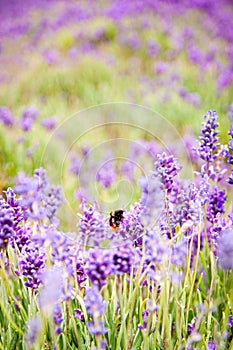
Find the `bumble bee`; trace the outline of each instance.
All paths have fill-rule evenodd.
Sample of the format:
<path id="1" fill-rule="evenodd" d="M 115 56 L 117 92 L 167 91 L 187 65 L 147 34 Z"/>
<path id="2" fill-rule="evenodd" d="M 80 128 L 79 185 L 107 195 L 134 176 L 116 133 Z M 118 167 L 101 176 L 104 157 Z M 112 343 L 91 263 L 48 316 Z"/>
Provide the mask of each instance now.
<path id="1" fill-rule="evenodd" d="M 111 228 L 117 231 L 119 228 L 121 222 L 123 218 L 124 210 L 118 210 L 110 212 L 109 224 Z"/>

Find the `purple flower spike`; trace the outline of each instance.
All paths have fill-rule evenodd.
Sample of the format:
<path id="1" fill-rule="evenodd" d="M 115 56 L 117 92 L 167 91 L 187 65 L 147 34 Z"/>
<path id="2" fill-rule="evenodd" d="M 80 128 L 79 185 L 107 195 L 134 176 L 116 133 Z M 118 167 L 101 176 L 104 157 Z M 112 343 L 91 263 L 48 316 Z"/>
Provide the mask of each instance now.
<path id="1" fill-rule="evenodd" d="M 101 290 L 101 287 L 107 283 L 106 278 L 113 273 L 112 260 L 112 254 L 109 250 L 103 249 L 93 249 L 88 251 L 87 260 L 87 264 L 86 269 L 88 276 L 93 284 L 97 285 Z"/>
<path id="2" fill-rule="evenodd" d="M 14 210 L 6 203 L 2 197 L 0 197 L 0 250 L 5 249 L 7 246 L 10 240 L 13 240 L 15 233 L 15 219 Z"/>
<path id="3" fill-rule="evenodd" d="M 58 303 L 57 303 L 54 308 L 53 316 L 53 320 L 55 325 L 58 325 L 62 323 L 64 319 L 63 316 L 62 308 L 60 304 Z"/>
<path id="4" fill-rule="evenodd" d="M 41 124 L 43 127 L 49 131 L 54 129 L 56 126 L 58 122 L 58 120 L 56 116 L 52 116 L 54 117 L 49 117 L 44 119 Z"/>
<path id="5" fill-rule="evenodd" d="M 84 299 L 85 304 L 88 314 L 93 317 L 97 317 L 97 318 L 105 314 L 106 310 L 106 301 L 104 301 L 98 289 L 94 286 L 91 287 L 86 289 L 86 293 Z"/>
<path id="6" fill-rule="evenodd" d="M 218 256 L 220 265 L 222 269 L 229 269 L 233 268 L 233 228 L 224 230 L 222 234 L 219 238 L 217 244 L 218 242 Z"/>
<path id="7" fill-rule="evenodd" d="M 162 154 L 158 154 L 157 156 L 157 160 L 155 163 L 155 170 L 154 172 L 158 177 L 161 182 L 162 186 L 163 189 L 167 191 L 167 193 L 170 193 L 172 189 L 174 181 L 174 179 L 179 173 L 181 169 L 181 167 L 176 161 L 173 156 L 174 155 L 167 155 L 164 151 Z"/>
<path id="8" fill-rule="evenodd" d="M 204 117 L 207 121 L 202 124 L 202 128 L 200 138 L 199 146 L 196 150 L 200 158 L 209 163 L 215 161 L 217 157 L 216 152 L 220 144 L 218 142 L 219 138 L 218 136 L 219 132 L 217 129 L 219 125 L 218 121 L 218 117 L 215 110 L 211 111 L 210 109 Z"/>
<path id="9" fill-rule="evenodd" d="M 38 109 L 34 106 L 30 106 L 24 110 L 20 121 L 20 126 L 23 131 L 29 131 L 32 127 L 34 122 L 37 118 L 39 114 L 39 113 Z"/>
<path id="10" fill-rule="evenodd" d="M 216 344 L 214 342 L 210 341 L 209 343 L 208 341 L 207 350 L 215 350 L 216 348 Z"/>
<path id="11" fill-rule="evenodd" d="M 45 268 L 45 253 L 43 249 L 36 246 L 35 247 L 32 243 L 29 245 L 24 247 L 21 257 L 19 262 L 22 275 L 26 277 L 26 280 L 25 285 L 35 290 L 37 290 L 42 281 L 41 278 L 41 274 Z"/>
<path id="12" fill-rule="evenodd" d="M 15 121 L 14 118 L 13 114 L 11 112 L 8 108 L 3 106 L 4 107 L 0 107 L 0 120 L 4 125 L 9 127 L 13 126 Z"/>

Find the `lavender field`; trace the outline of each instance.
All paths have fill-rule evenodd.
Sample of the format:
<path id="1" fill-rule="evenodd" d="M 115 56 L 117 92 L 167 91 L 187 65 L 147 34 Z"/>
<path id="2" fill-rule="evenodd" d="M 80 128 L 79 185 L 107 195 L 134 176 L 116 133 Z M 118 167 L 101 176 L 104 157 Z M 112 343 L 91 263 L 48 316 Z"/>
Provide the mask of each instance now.
<path id="1" fill-rule="evenodd" d="M 0 350 L 72 350 L 174 350 L 216 350 L 233 349 L 233 131 L 233 4 L 231 0 L 98 0 L 24 0 L 1 0 L 0 6 L 0 270 Z"/>

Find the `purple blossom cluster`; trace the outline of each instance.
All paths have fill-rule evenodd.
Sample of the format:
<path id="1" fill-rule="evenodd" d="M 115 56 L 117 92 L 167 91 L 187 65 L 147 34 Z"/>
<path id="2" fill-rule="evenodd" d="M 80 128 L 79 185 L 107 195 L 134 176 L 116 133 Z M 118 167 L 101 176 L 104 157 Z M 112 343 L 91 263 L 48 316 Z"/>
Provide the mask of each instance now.
<path id="1" fill-rule="evenodd" d="M 41 168 L 34 170 L 34 177 L 27 177 L 24 173 L 20 173 L 16 179 L 16 185 L 14 189 L 17 194 L 21 195 L 19 201 L 19 205 L 23 208 L 24 214 L 25 219 L 29 218 L 40 221 L 46 218 L 52 223 L 55 219 L 57 209 L 60 207 L 64 200 L 63 194 L 60 186 L 50 185 L 46 175 L 46 171 Z"/>
<path id="2" fill-rule="evenodd" d="M 201 159 L 202 159 L 208 163 L 214 162 L 217 158 L 217 151 L 220 145 L 218 141 L 219 141 L 219 137 L 218 136 L 219 132 L 217 128 L 219 127 L 219 123 L 217 122 L 218 118 L 218 117 L 215 110 L 211 111 L 210 109 L 204 117 L 205 121 L 202 125 L 199 146 L 196 150 Z"/>

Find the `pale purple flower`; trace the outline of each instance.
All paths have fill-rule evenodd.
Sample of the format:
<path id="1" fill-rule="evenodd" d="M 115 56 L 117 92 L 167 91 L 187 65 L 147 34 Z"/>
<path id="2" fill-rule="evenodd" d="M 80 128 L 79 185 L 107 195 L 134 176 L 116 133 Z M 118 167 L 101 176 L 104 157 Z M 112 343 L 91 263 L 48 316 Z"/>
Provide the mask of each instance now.
<path id="1" fill-rule="evenodd" d="M 211 222 L 213 222 L 213 220 L 218 214 L 222 214 L 225 212 L 224 205 L 226 201 L 227 197 L 226 196 L 225 190 L 220 190 L 218 186 L 214 186 L 209 194 L 208 204 L 207 209 L 207 219 Z"/>
<path id="2" fill-rule="evenodd" d="M 53 130 L 56 127 L 58 122 L 58 118 L 56 116 L 52 116 L 52 117 L 45 118 L 41 123 L 42 126 L 49 131 Z"/>
<path id="3" fill-rule="evenodd" d="M 220 267 L 223 269 L 232 269 L 233 267 L 233 228 L 231 228 L 223 231 L 217 242 L 218 246 L 217 248 L 218 250 L 218 255 Z"/>
<path id="4" fill-rule="evenodd" d="M 10 240 L 13 240 L 15 233 L 15 221 L 14 210 L 6 203 L 2 197 L 0 197 L 0 250 L 5 249 L 7 246 Z"/>
<path id="5" fill-rule="evenodd" d="M 164 151 L 162 154 L 158 154 L 157 156 L 157 160 L 154 165 L 154 172 L 155 174 L 159 179 L 162 185 L 162 189 L 167 191 L 167 193 L 170 193 L 172 189 L 174 183 L 174 179 L 178 176 L 181 169 L 181 167 L 177 162 L 173 155 L 167 155 Z"/>
<path id="6" fill-rule="evenodd" d="M 7 107 L 3 106 L 1 107 L 0 108 L 0 121 L 6 126 L 10 127 L 14 125 L 15 119 L 12 113 Z"/>
<path id="7" fill-rule="evenodd" d="M 155 174 L 151 173 L 146 177 L 141 177 L 139 180 L 139 184 L 141 191 L 140 203 L 142 207 L 141 214 L 141 220 L 145 226 L 153 226 L 158 219 L 165 204 L 165 197 L 163 192 L 161 188 L 161 183 L 159 178 Z"/>
<path id="8" fill-rule="evenodd" d="M 161 74 L 166 72 L 167 71 L 169 67 L 168 63 L 161 61 L 155 63 L 153 68 L 155 73 L 157 74 Z"/>
<path id="9" fill-rule="evenodd" d="M 108 188 L 114 183 L 115 183 L 117 177 L 116 172 L 112 163 L 110 162 L 106 162 L 98 171 L 96 175 L 96 180 L 100 183 L 101 183 L 104 188 Z"/>
<path id="10" fill-rule="evenodd" d="M 219 138 L 218 136 L 219 132 L 217 129 L 219 125 L 217 121 L 218 117 L 215 110 L 211 111 L 210 109 L 204 117 L 206 120 L 202 125 L 201 134 L 199 138 L 200 139 L 199 143 L 199 147 L 196 150 L 200 158 L 207 162 L 212 162 L 216 160 L 217 156 L 216 152 L 219 147 L 220 144 L 218 142 Z"/>
<path id="11" fill-rule="evenodd" d="M 106 311 L 107 305 L 106 301 L 104 301 L 100 293 L 100 292 L 96 286 L 92 286 L 92 287 L 87 288 L 85 292 L 84 302 L 86 307 L 87 313 L 91 316 L 95 318 L 97 318 L 104 315 Z"/>
<path id="12" fill-rule="evenodd" d="M 43 314 L 50 316 L 54 313 L 59 301 L 62 295 L 62 289 L 64 285 L 63 271 L 62 267 L 57 266 L 53 266 L 51 269 L 47 270 L 47 269 L 43 271 L 44 272 L 40 274 L 40 278 L 43 283 L 43 286 L 39 294 L 39 302 L 40 308 Z"/>
<path id="13" fill-rule="evenodd" d="M 33 348 L 40 333 L 42 329 L 42 322 L 40 317 L 38 316 L 35 317 L 26 322 L 26 328 L 25 341 L 29 348 Z"/>
<path id="14" fill-rule="evenodd" d="M 26 281 L 25 282 L 25 286 L 26 286 L 35 290 L 37 290 L 42 281 L 41 276 L 41 275 L 45 268 L 45 263 L 46 257 L 44 249 L 35 245 L 32 243 L 23 248 L 21 252 L 21 255 L 19 261 L 20 270 L 23 276 L 25 276 Z"/>
<path id="15" fill-rule="evenodd" d="M 34 106 L 30 106 L 25 109 L 24 110 L 21 117 L 20 122 L 20 126 L 23 131 L 29 131 L 32 127 L 39 114 L 38 108 Z"/>
<path id="16" fill-rule="evenodd" d="M 60 303 L 57 303 L 54 308 L 53 313 L 53 320 L 55 325 L 58 325 L 62 323 L 64 319 L 63 314 L 62 308 Z"/>

